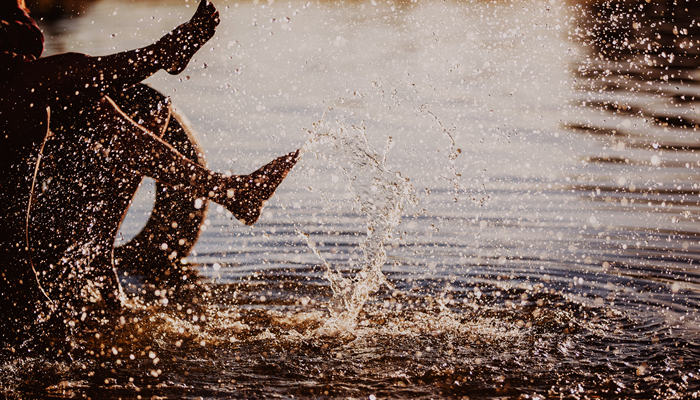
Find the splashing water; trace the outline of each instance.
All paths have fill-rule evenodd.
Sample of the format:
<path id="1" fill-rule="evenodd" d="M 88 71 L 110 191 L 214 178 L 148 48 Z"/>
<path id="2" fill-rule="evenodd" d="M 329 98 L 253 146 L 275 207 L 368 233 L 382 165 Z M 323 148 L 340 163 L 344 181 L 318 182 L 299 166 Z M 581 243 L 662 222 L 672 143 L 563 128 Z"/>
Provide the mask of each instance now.
<path id="1" fill-rule="evenodd" d="M 430 108 L 427 104 L 422 104 L 418 109 L 419 112 L 424 113 L 431 117 L 435 122 L 439 129 L 449 140 L 448 157 L 448 165 L 450 176 L 442 178 L 449 181 L 453 188 L 454 195 L 452 200 L 457 203 L 461 194 L 469 194 L 470 190 L 463 185 L 460 181 L 462 174 L 458 172 L 456 160 L 461 156 L 462 150 L 458 146 L 455 137 L 456 128 L 454 125 L 447 127 L 435 113 Z M 470 200 L 482 206 L 487 202 L 489 196 L 483 193 L 469 195 Z"/>
<path id="2" fill-rule="evenodd" d="M 347 180 L 349 189 L 354 198 L 355 206 L 366 218 L 366 236 L 360 245 L 362 255 L 359 261 L 360 268 L 354 279 L 348 279 L 330 265 L 314 244 L 312 238 L 301 231 L 297 231 L 316 255 L 321 259 L 326 269 L 325 278 L 330 282 L 334 297 L 342 306 L 340 311 L 332 311 L 332 318 L 322 327 L 323 333 L 330 334 L 352 330 L 364 305 L 374 293 L 384 285 L 391 287 L 381 269 L 387 260 L 385 244 L 394 239 L 406 203 L 415 203 L 414 190 L 408 179 L 386 167 L 386 155 L 380 156 L 368 142 L 365 127 L 354 125 L 347 126 L 338 122 L 333 126 L 321 119 L 309 131 L 310 137 L 304 147 L 305 151 L 316 155 L 325 154 L 326 159 L 336 168 L 340 169 Z"/>

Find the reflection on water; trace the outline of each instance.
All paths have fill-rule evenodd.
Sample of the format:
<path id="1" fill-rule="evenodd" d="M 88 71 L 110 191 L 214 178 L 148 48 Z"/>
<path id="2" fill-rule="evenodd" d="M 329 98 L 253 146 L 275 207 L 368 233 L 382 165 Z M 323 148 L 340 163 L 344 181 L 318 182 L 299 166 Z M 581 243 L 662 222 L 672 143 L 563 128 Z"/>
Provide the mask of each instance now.
<path id="1" fill-rule="evenodd" d="M 126 282 L 132 297 L 129 309 L 99 330 L 74 338 L 79 347 L 72 362 L 31 356 L 3 356 L 1 388 L 16 397 L 38 396 L 145 397 L 435 397 L 442 396 L 551 398 L 690 398 L 700 395 L 698 310 L 700 306 L 698 161 L 700 11 L 690 2 L 619 1 L 563 5 L 556 2 L 421 3 L 402 8 L 394 4 L 226 3 L 214 51 L 201 54 L 183 78 L 158 76 L 151 82 L 169 95 L 196 126 L 211 167 L 242 172 L 312 137 L 324 138 L 307 147 L 303 158 L 255 228 L 240 227 L 222 210 L 212 207 L 201 241 L 188 261 L 199 264 L 204 287 L 186 286 L 180 291 Z M 147 42 L 185 16 L 179 5 L 149 5 L 103 1 L 75 23 L 58 23 L 67 32 L 48 40 L 55 46 L 100 53 Z M 122 231 L 126 237 L 138 231 L 149 205 L 146 195 L 135 203 Z M 327 330 L 329 319 L 341 316 L 349 303 L 356 305 L 343 329 Z M 337 301 L 345 288 L 368 288 L 359 303 Z M 139 19 L 153 16 L 159 22 L 145 28 Z"/>
<path id="2" fill-rule="evenodd" d="M 695 265 L 698 260 L 698 190 L 697 169 L 700 165 L 696 152 L 700 147 L 697 135 L 700 124 L 699 102 L 700 88 L 700 8 L 690 2 L 665 3 L 628 1 L 592 5 L 587 11 L 588 18 L 580 19 L 576 31 L 579 40 L 584 43 L 589 53 L 585 59 L 573 68 L 578 92 L 573 99 L 585 109 L 576 120 L 566 124 L 567 128 L 600 141 L 601 146 L 585 156 L 586 173 L 576 178 L 575 188 L 599 204 L 598 208 L 608 213 L 624 213 L 644 216 L 635 220 L 626 216 L 604 235 L 628 242 L 616 247 L 615 256 L 609 260 L 610 267 L 619 274 L 669 283 L 673 293 L 681 287 L 691 289 L 691 298 L 697 298 L 698 270 Z M 697 314 L 697 303 L 691 301 L 690 310 Z M 674 298 L 673 304 L 684 303 Z"/>

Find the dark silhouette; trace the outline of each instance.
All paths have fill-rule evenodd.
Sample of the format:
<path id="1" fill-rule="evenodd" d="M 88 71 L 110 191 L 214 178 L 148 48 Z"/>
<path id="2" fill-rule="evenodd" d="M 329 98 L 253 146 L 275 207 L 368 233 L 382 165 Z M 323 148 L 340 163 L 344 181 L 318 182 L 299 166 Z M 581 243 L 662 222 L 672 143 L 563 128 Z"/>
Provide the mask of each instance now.
<path id="1" fill-rule="evenodd" d="M 219 22 L 219 14 L 210 2 L 202 0 L 193 18 L 150 46 L 112 55 L 99 57 L 70 53 L 40 58 L 43 48 L 43 36 L 21 1 L 0 3 L 0 87 L 5 88 L 0 101 L 0 200 L 4 207 L 0 215 L 0 310 L 0 343 L 14 347 L 28 338 L 33 329 L 47 330 L 62 341 L 68 328 L 120 308 L 122 298 L 114 264 L 114 238 L 130 201 L 143 175 L 169 187 L 170 196 L 180 192 L 186 200 L 201 199 L 214 201 L 224 206 L 246 224 L 256 223 L 263 205 L 296 162 L 298 151 L 278 158 L 249 175 L 227 177 L 206 169 L 185 129 L 177 118 L 172 118 L 167 98 L 139 82 L 161 69 L 175 75 L 184 70 L 192 56 L 212 37 Z M 192 243 L 172 237 L 187 251 Z M 195 232 L 203 215 L 193 215 Z M 188 237 L 190 242 L 197 238 L 195 234 Z"/>

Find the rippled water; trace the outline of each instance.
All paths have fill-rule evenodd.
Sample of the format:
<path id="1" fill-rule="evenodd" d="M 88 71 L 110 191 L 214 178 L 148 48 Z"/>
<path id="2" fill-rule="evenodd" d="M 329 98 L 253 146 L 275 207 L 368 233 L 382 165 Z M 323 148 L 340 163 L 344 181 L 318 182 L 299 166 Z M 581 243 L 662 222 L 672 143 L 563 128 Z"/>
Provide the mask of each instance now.
<path id="1" fill-rule="evenodd" d="M 211 168 L 246 173 L 279 154 L 304 146 L 303 158 L 253 228 L 244 227 L 218 206 L 211 207 L 205 229 L 189 260 L 203 282 L 170 291 L 143 285 L 133 278 L 124 279 L 133 301 L 124 315 L 75 339 L 81 348 L 71 361 L 21 356 L 4 361 L 0 386 L 10 396 L 173 397 L 366 397 L 585 398 L 692 398 L 700 396 L 700 273 L 698 160 L 700 112 L 700 11 L 691 1 L 668 7 L 646 2 L 588 2 L 584 5 L 544 2 L 306 3 L 221 3 L 222 25 L 215 39 L 180 77 L 157 75 L 149 82 L 167 94 L 194 125 Z M 72 50 L 100 54 L 148 43 L 191 13 L 182 3 L 136 3 L 105 0 L 94 4 L 84 16 L 45 27 L 51 52 Z M 123 226 L 121 242 L 138 232 L 150 210 L 153 185 L 145 185 Z"/>

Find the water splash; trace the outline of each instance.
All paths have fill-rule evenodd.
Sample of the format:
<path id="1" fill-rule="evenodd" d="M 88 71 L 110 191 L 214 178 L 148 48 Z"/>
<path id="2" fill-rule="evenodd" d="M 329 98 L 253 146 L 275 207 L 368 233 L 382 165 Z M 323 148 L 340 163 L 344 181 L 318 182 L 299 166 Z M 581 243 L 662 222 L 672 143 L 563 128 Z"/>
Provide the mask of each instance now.
<path id="1" fill-rule="evenodd" d="M 423 104 L 418 107 L 418 112 L 423 113 L 432 118 L 439 129 L 450 141 L 447 155 L 449 176 L 441 176 L 452 185 L 453 193 L 453 201 L 458 202 L 460 198 L 465 197 L 481 207 L 485 206 L 490 199 L 490 195 L 486 191 L 483 183 L 481 183 L 481 189 L 475 190 L 466 187 L 461 183 L 462 175 L 457 168 L 457 160 L 462 154 L 462 150 L 457 144 L 455 137 L 457 128 L 454 125 L 448 126 L 434 113 L 428 104 Z"/>
<path id="2" fill-rule="evenodd" d="M 347 125 L 337 122 L 333 125 L 322 119 L 313 125 L 309 132 L 310 137 L 304 147 L 304 151 L 313 154 L 323 154 L 333 167 L 341 170 L 347 181 L 349 191 L 353 194 L 356 209 L 366 216 L 366 236 L 360 244 L 361 256 L 359 263 L 360 268 L 354 278 L 350 279 L 343 276 L 328 263 L 314 244 L 310 236 L 298 231 L 311 249 L 322 261 L 326 269 L 325 278 L 330 282 L 334 297 L 342 306 L 340 311 L 332 311 L 332 317 L 323 328 L 327 333 L 344 332 L 352 329 L 363 306 L 375 292 L 385 285 L 391 287 L 381 270 L 387 259 L 385 244 L 395 238 L 396 229 L 399 224 L 406 204 L 416 202 L 413 186 L 400 172 L 390 170 L 386 165 L 386 152 L 382 156 L 368 143 L 365 126 Z"/>

